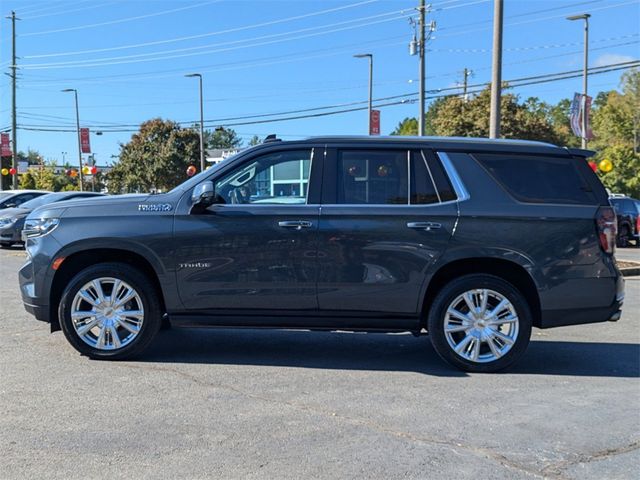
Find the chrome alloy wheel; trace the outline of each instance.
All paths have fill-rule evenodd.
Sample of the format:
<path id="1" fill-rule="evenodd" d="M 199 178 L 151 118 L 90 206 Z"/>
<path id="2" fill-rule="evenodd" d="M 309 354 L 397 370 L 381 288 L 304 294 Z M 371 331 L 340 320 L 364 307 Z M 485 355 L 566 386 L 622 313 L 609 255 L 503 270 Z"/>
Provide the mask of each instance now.
<path id="1" fill-rule="evenodd" d="M 495 291 L 487 289 L 474 289 L 457 296 L 449 305 L 446 311 L 444 321 L 444 331 L 447 342 L 453 351 L 459 356 L 466 360 L 478 363 L 485 363 L 494 361 L 502 357 L 510 351 L 517 339 L 519 328 L 519 320 L 515 309 L 511 302 L 503 295 Z"/>
<path id="2" fill-rule="evenodd" d="M 124 347 L 133 341 L 140 332 L 144 318 L 144 307 L 140 296 L 137 291 L 128 284 L 120 279 L 108 277 L 101 277 L 87 283 L 79 289 L 72 302 L 71 315 L 71 320 L 76 333 L 85 343 L 99 350 L 115 350 Z"/>

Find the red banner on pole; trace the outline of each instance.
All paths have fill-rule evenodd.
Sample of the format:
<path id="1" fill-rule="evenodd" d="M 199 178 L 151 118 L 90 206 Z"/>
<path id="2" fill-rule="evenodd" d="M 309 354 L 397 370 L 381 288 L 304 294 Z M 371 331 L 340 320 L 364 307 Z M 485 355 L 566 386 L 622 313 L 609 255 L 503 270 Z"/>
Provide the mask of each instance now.
<path id="1" fill-rule="evenodd" d="M 4 133 L 0 134 L 0 156 L 3 157 L 8 157 L 12 156 L 12 153 L 10 143 L 10 137 L 8 133 Z"/>
<path id="2" fill-rule="evenodd" d="M 90 142 L 89 128 L 81 128 L 80 130 L 81 152 L 84 153 L 91 153 Z"/>
<path id="3" fill-rule="evenodd" d="M 380 135 L 380 110 L 371 110 L 370 126 L 370 130 L 369 134 L 372 135 Z"/>

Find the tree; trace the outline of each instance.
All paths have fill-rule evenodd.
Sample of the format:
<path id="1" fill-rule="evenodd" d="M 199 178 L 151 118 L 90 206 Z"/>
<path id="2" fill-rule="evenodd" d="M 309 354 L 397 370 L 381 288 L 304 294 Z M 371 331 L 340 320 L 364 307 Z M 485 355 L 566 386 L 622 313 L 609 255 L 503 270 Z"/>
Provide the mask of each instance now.
<path id="1" fill-rule="evenodd" d="M 391 135 L 418 135 L 418 122 L 416 118 L 412 117 L 407 117 L 399 123 L 395 130 L 391 132 Z"/>
<path id="2" fill-rule="evenodd" d="M 248 144 L 249 146 L 253 146 L 258 145 L 262 143 L 262 141 L 258 135 L 253 135 Z"/>
<path id="3" fill-rule="evenodd" d="M 590 143 L 590 147 L 598 151 L 594 161 L 599 162 L 603 159 L 609 159 L 613 164 L 614 168 L 610 173 L 598 172 L 603 182 L 613 193 L 623 193 L 640 199 L 640 154 L 638 142 L 638 137 L 640 125 L 640 70 L 633 70 L 624 74 L 621 81 L 622 92 L 612 91 L 599 95 L 597 99 L 597 106 L 593 113 L 593 120 L 594 140 Z"/>
<path id="4" fill-rule="evenodd" d="M 20 176 L 20 188 L 46 190 L 52 192 L 74 190 L 79 190 L 78 179 L 74 179 L 66 175 L 55 173 L 57 166 L 56 162 L 49 162 L 37 168 L 31 168 L 25 173 Z"/>
<path id="5" fill-rule="evenodd" d="M 233 129 L 220 127 L 212 131 L 210 130 L 205 130 L 204 137 L 205 148 L 234 149 L 239 148 L 243 141 Z"/>
<path id="6" fill-rule="evenodd" d="M 187 178 L 186 170 L 190 164 L 199 165 L 199 133 L 193 129 L 184 129 L 174 122 L 157 118 L 142 123 L 138 132 L 133 135 L 128 143 L 121 145 L 119 161 L 107 176 L 107 184 L 110 191 L 115 192 L 127 191 L 129 192 L 166 191 L 176 186 Z"/>

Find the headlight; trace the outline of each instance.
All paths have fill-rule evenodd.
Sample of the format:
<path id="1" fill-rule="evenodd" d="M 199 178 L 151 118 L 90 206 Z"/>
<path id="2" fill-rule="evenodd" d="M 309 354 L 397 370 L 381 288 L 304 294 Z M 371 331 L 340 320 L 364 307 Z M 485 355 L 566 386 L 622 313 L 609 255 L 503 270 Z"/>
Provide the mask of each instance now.
<path id="1" fill-rule="evenodd" d="M 43 236 L 49 233 L 55 229 L 59 223 L 59 218 L 35 218 L 31 219 L 26 219 L 22 234 L 23 241 L 24 239 Z"/>
<path id="2" fill-rule="evenodd" d="M 3 217 L 1 218 L 0 219 L 0 228 L 2 227 L 6 227 L 13 224 L 17 221 L 17 218 L 15 217 Z"/>

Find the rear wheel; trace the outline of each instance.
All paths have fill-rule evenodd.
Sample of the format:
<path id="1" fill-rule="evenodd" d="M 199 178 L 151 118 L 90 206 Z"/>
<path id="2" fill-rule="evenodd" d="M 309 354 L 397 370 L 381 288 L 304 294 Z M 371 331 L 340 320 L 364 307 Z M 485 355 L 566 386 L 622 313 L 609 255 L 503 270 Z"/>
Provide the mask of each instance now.
<path id="1" fill-rule="evenodd" d="M 494 372 L 505 368 L 518 359 L 525 351 L 530 340 L 532 322 L 530 310 L 525 298 L 513 285 L 498 277 L 482 274 L 465 275 L 450 282 L 438 293 L 431 307 L 428 318 L 428 328 L 431 341 L 436 351 L 444 360 L 461 369 L 472 372 Z"/>
<path id="2" fill-rule="evenodd" d="M 151 342 L 161 326 L 161 314 L 155 288 L 142 272 L 125 264 L 115 263 L 103 263 L 84 269 L 73 278 L 64 291 L 59 307 L 59 318 L 61 327 L 67 339 L 77 351 L 91 358 L 120 360 L 140 354 Z"/>

